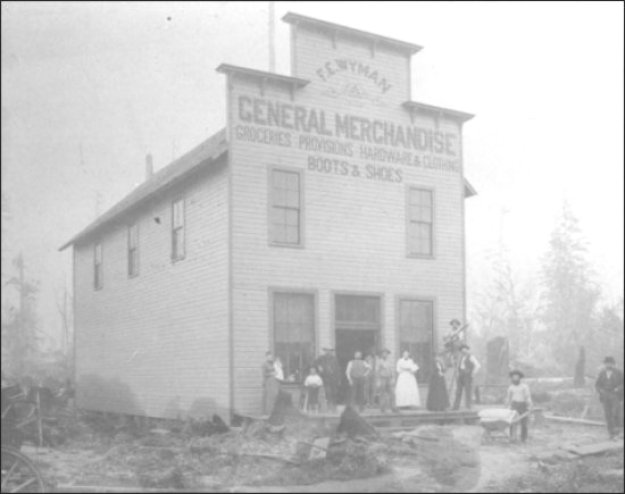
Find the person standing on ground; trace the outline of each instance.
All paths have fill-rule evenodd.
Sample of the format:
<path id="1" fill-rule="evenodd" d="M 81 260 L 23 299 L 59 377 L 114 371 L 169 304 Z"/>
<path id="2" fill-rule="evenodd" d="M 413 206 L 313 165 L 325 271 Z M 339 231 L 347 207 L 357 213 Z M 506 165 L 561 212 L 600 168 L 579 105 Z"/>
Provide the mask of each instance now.
<path id="1" fill-rule="evenodd" d="M 458 410 L 460 406 L 463 390 L 465 393 L 465 402 L 467 410 L 471 408 L 473 376 L 480 370 L 481 366 L 475 357 L 470 352 L 470 347 L 466 344 L 461 344 L 460 349 L 461 354 L 458 366 L 455 400 L 453 410 Z"/>
<path id="2" fill-rule="evenodd" d="M 529 387 L 526 383 L 522 383 L 521 380 L 524 376 L 522 372 L 518 370 L 514 370 L 509 373 L 511 384 L 507 390 L 506 404 L 509 408 L 516 411 L 521 416 L 525 416 L 521 420 L 521 441 L 524 442 L 527 440 L 528 432 L 528 412 L 531 411 L 533 404 L 532 405 L 531 393 Z"/>
<path id="3" fill-rule="evenodd" d="M 315 363 L 324 385 L 324 390 L 328 408 L 332 411 L 334 411 L 338 402 L 338 392 L 340 381 L 340 369 L 338 361 L 334 353 L 334 349 L 325 347 L 327 348 L 323 348 L 324 354 L 317 359 Z"/>
<path id="4" fill-rule="evenodd" d="M 315 367 L 311 367 L 309 373 L 304 382 L 304 386 L 307 392 L 307 411 L 311 411 L 313 413 L 319 413 L 319 391 L 323 386 L 323 382 Z"/>
<path id="5" fill-rule="evenodd" d="M 389 358 L 390 352 L 388 349 L 384 349 L 379 360 L 378 359 L 375 371 L 376 375 L 377 393 L 379 398 L 380 412 L 385 413 L 387 409 L 394 409 L 394 393 L 393 388 L 394 368 L 393 364 Z"/>
<path id="6" fill-rule="evenodd" d="M 375 380 L 376 358 L 374 349 L 366 356 L 365 361 L 368 365 L 370 367 L 370 371 L 367 376 L 365 387 L 365 398 L 366 406 L 373 409 L 375 402 L 375 397 L 376 393 Z"/>
<path id="7" fill-rule="evenodd" d="M 263 374 L 263 411 L 265 415 L 270 415 L 273 409 L 274 404 L 279 392 L 279 382 L 276 378 L 276 369 L 272 352 L 267 351 L 265 355 L 265 361 L 262 368 Z"/>
<path id="8" fill-rule="evenodd" d="M 603 407 L 608 431 L 611 440 L 617 436 L 617 429 L 619 422 L 620 409 L 622 405 L 624 393 L 624 381 L 623 372 L 616 368 L 614 358 L 609 356 L 604 359 L 604 367 L 600 372 L 595 385 L 597 391 Z"/>
<path id="9" fill-rule="evenodd" d="M 347 379 L 350 385 L 350 403 L 357 406 L 360 412 L 364 411 L 365 401 L 365 388 L 368 376 L 371 370 L 370 366 L 362 359 L 362 353 L 358 351 L 355 354 L 354 359 L 349 362 L 346 369 L 346 373 Z"/>
<path id="10" fill-rule="evenodd" d="M 426 408 L 431 411 L 443 411 L 449 408 L 450 404 L 445 378 L 445 365 L 441 357 L 439 355 L 435 360 L 432 375 L 430 380 L 428 394 L 426 404 Z"/>
<path id="11" fill-rule="evenodd" d="M 413 407 L 420 407 L 420 397 L 416 377 L 416 373 L 419 368 L 410 356 L 409 351 L 404 351 L 401 358 L 397 361 L 396 369 L 398 374 L 395 393 L 396 408 Z"/>

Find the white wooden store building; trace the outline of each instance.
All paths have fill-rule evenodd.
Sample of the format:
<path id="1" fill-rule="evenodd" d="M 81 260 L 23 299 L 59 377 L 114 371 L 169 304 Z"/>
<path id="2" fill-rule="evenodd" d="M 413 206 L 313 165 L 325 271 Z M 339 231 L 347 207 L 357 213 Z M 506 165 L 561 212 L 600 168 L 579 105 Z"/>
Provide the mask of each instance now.
<path id="1" fill-rule="evenodd" d="M 357 350 L 389 348 L 394 358 L 408 347 L 421 368 L 419 379 L 425 386 L 430 365 L 452 318 L 463 319 L 466 311 L 464 200 L 475 193 L 463 175 L 462 129 L 470 114 L 413 101 L 411 95 L 411 58 L 420 46 L 290 13 L 282 19 L 291 26 L 291 77 L 224 64 L 216 68 L 227 80 L 227 127 L 156 173 L 61 248 L 73 247 L 77 405 L 86 409 L 168 418 L 220 413 L 260 414 L 262 402 L 261 367 L 267 349 L 281 357 L 287 377 L 300 374 L 325 347 L 334 347 L 342 364 Z"/>

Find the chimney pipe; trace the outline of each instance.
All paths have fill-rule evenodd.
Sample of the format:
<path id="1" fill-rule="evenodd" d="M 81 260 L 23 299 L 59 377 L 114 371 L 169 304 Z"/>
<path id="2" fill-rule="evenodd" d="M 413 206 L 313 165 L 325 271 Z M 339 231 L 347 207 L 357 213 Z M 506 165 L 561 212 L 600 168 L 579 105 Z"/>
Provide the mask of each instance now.
<path id="1" fill-rule="evenodd" d="M 146 178 L 145 176 L 146 181 L 150 179 L 152 176 L 154 172 L 153 167 L 153 159 L 151 154 L 147 154 L 146 157 L 146 168 L 145 173 L 146 171 Z"/>

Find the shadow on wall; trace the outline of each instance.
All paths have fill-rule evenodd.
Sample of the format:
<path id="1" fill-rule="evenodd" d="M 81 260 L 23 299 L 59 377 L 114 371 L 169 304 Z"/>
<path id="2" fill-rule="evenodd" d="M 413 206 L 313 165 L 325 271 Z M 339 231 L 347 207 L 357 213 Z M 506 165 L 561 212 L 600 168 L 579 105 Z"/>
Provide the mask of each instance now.
<path id="1" fill-rule="evenodd" d="M 116 378 L 112 379 L 107 379 L 95 374 L 81 375 L 78 380 L 76 392 L 76 402 L 79 408 L 91 410 L 138 415 L 145 415 L 145 412 L 138 402 L 130 387 L 122 381 Z"/>

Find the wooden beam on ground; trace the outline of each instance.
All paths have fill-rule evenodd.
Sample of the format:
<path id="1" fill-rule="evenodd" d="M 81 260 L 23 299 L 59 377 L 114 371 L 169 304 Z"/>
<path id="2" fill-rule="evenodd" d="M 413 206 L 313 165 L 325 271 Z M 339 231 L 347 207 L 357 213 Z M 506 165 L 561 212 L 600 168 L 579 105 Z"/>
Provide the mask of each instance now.
<path id="1" fill-rule="evenodd" d="M 562 417 L 544 414 L 544 418 L 547 420 L 558 422 L 576 424 L 581 425 L 585 425 L 606 427 L 606 424 L 603 422 L 584 419 L 579 419 L 567 417 Z"/>

